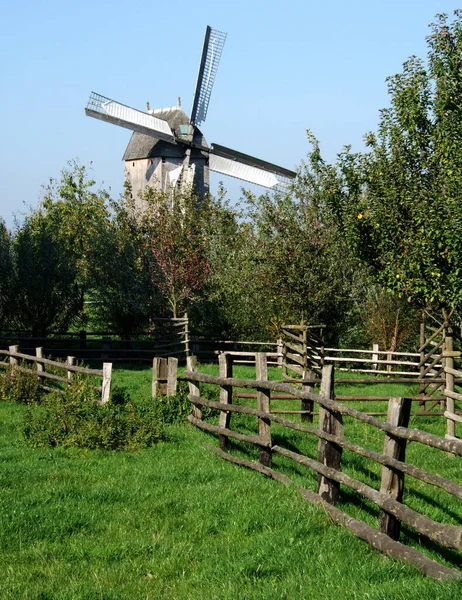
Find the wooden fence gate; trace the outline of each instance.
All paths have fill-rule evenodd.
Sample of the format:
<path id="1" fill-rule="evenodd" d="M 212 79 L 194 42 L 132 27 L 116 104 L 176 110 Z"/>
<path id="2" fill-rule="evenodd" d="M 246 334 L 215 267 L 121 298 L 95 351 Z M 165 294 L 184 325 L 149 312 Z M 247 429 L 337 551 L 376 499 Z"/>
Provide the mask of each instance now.
<path id="1" fill-rule="evenodd" d="M 320 374 L 324 361 L 324 325 L 316 325 L 312 326 L 304 325 L 283 325 L 281 334 L 282 346 L 282 365 L 284 378 L 298 377 L 304 380 L 309 378 L 313 374 Z"/>

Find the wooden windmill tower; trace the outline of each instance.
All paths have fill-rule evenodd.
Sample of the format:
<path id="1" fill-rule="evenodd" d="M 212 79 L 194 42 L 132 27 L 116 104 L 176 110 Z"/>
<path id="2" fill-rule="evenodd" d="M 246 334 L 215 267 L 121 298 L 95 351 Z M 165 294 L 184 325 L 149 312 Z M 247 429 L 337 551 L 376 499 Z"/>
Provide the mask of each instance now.
<path id="1" fill-rule="evenodd" d="M 226 38 L 226 34 L 207 26 L 192 109 L 189 118 L 179 105 L 173 108 L 140 111 L 95 93 L 91 93 L 85 112 L 89 116 L 130 129 L 134 132 L 124 154 L 127 178 L 131 184 L 133 197 L 137 200 L 139 191 L 147 185 L 156 186 L 166 191 L 176 186 L 183 188 L 190 185 L 200 196 L 209 191 L 209 170 L 269 188 L 287 184 L 296 176 L 295 172 L 217 144 L 208 145 L 198 126 L 205 122 L 212 89 Z"/>

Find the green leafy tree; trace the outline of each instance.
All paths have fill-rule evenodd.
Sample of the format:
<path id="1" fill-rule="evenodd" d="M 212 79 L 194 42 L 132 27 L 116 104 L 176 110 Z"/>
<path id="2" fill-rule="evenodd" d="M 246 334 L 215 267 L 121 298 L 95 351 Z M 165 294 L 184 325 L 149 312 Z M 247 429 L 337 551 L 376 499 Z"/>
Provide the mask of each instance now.
<path id="1" fill-rule="evenodd" d="M 62 242 L 73 256 L 77 266 L 79 283 L 84 288 L 88 288 L 91 268 L 96 261 L 108 263 L 112 259 L 111 248 L 107 246 L 106 232 L 112 217 L 112 210 L 114 203 L 105 189 L 95 189 L 96 183 L 89 175 L 88 169 L 74 160 L 69 162 L 67 167 L 63 169 L 59 180 L 51 179 L 48 185 L 44 188 L 43 196 L 38 209 L 45 219 L 49 220 L 59 233 Z"/>
<path id="2" fill-rule="evenodd" d="M 390 107 L 381 111 L 378 133 L 365 136 L 370 152 L 366 154 L 353 154 L 348 147 L 340 156 L 336 168 L 339 184 L 336 193 L 331 195 L 329 205 L 354 254 L 374 272 L 376 278 L 389 292 L 406 298 L 410 303 L 437 308 L 456 307 L 462 300 L 461 266 L 462 262 L 462 12 L 456 11 L 452 22 L 444 15 L 439 15 L 428 39 L 428 59 L 426 63 L 414 56 L 404 63 L 403 72 L 388 79 Z"/>
<path id="3" fill-rule="evenodd" d="M 393 352 L 403 347 L 406 342 L 416 336 L 421 318 L 421 311 L 414 306 L 409 304 L 405 299 L 389 293 L 383 288 L 379 286 L 371 286 L 368 290 L 364 302 L 361 307 L 361 313 L 360 317 L 369 343 L 378 343 L 382 350 Z"/>
<path id="4" fill-rule="evenodd" d="M 247 193 L 239 215 L 228 221 L 222 221 L 221 242 L 211 257 L 211 280 L 215 283 L 212 295 L 232 336 L 252 338 L 273 339 L 277 336 L 284 322 L 326 323 L 337 334 L 350 301 L 349 287 L 354 276 L 351 263 L 334 224 L 326 226 L 325 197 L 330 184 L 330 174 L 325 172 L 319 154 L 313 153 L 301 169 L 294 188 L 286 193 L 268 194 L 258 197 Z"/>
<path id="5" fill-rule="evenodd" d="M 126 340 L 141 329 L 145 329 L 149 324 L 150 317 L 159 316 L 162 311 L 160 292 L 152 280 L 151 274 L 152 266 L 152 258 L 150 249 L 147 245 L 135 216 L 132 204 L 123 200 L 114 204 L 112 218 L 100 232 L 104 246 L 104 255 L 93 255 L 89 265 L 89 283 L 91 287 L 94 311 L 105 326 L 122 334 Z"/>
<path id="6" fill-rule="evenodd" d="M 67 252 L 59 231 L 51 220 L 45 218 L 39 211 L 28 216 L 22 226 L 16 231 L 12 246 L 16 288 L 15 301 L 15 320 L 20 327 L 32 331 L 32 335 L 44 337 L 50 329 L 66 329 L 77 317 L 83 309 L 83 294 L 77 282 L 77 268 L 73 255 Z"/>
<path id="7" fill-rule="evenodd" d="M 60 180 L 50 180 L 39 208 L 44 217 L 54 224 L 66 249 L 75 262 L 79 287 L 83 290 L 87 301 L 85 318 L 80 322 L 101 328 L 107 328 L 120 332 L 125 339 L 142 327 L 146 327 L 153 310 L 153 298 L 157 297 L 150 278 L 150 262 L 146 260 L 146 252 L 132 208 L 124 199 L 115 202 L 104 189 L 97 189 L 87 169 L 75 161 L 70 161 L 67 168 L 63 169 Z"/>
<path id="8" fill-rule="evenodd" d="M 14 277 L 12 257 L 11 246 L 11 236 L 3 220 L 0 217 L 0 327 L 3 327 L 11 315 L 14 301 Z"/>

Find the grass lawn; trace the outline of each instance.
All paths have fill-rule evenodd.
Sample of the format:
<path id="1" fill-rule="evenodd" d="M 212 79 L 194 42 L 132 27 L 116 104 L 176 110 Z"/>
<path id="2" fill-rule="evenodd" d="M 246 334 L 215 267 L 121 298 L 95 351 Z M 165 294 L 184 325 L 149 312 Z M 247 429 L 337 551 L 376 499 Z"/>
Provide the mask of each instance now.
<path id="1" fill-rule="evenodd" d="M 305 503 L 293 488 L 268 480 L 254 472 L 227 463 L 203 447 L 204 440 L 214 443 L 214 439 L 187 424 L 167 427 L 167 440 L 136 453 L 63 449 L 36 449 L 28 447 L 22 439 L 23 406 L 5 402 L 0 403 L 0 598 L 49 600 L 184 599 L 278 599 L 459 600 L 462 596 L 462 582 L 439 583 L 422 576 L 413 568 L 380 554 L 342 528 L 332 523 L 321 508 Z M 418 482 L 413 481 L 405 501 L 434 518 L 461 525 L 460 501 Z M 409 461 L 460 482 L 460 461 L 412 442 L 408 452 Z M 127 386 L 136 401 L 150 400 L 151 370 L 117 368 L 114 382 Z M 345 451 L 345 472 L 377 486 L 378 468 Z M 378 510 L 352 494 L 344 493 L 340 508 L 375 525 Z M 380 449 L 383 437 L 366 426 L 346 422 L 346 431 L 369 448 Z M 316 476 L 278 456 L 274 463 L 292 477 L 314 490 Z M 303 449 L 308 455 L 316 455 L 316 442 L 298 433 L 274 430 L 274 434 Z M 425 552 L 450 566 L 456 566 L 461 556 L 426 543 Z M 425 419 L 425 429 L 438 432 L 442 425 L 436 417 Z M 425 542 L 405 528 L 404 539 L 417 547 Z M 238 377 L 253 377 L 251 368 L 242 368 Z M 255 425 L 242 419 L 242 431 Z M 421 420 L 411 424 L 424 428 Z M 248 453 L 256 459 L 255 448 Z"/>

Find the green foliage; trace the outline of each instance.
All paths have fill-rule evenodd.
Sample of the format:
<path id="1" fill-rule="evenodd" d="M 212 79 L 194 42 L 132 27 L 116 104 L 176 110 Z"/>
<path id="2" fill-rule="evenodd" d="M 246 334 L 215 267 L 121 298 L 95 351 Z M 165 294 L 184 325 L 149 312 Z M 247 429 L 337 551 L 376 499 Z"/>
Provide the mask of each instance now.
<path id="1" fill-rule="evenodd" d="M 38 378 L 27 373 L 22 372 L 13 366 L 9 365 L 5 370 L 0 371 L 0 400 L 7 401 L 16 402 L 24 404 L 34 404 L 40 401 L 42 394 L 39 384 Z M 25 364 L 20 363 L 18 367 L 25 367 Z"/>
<path id="2" fill-rule="evenodd" d="M 151 279 L 151 268 L 152 260 L 150 251 L 146 246 L 146 241 L 140 231 L 133 208 L 130 204 L 122 200 L 113 204 L 113 212 L 111 220 L 107 222 L 102 232 L 104 247 L 104 253 L 92 256 L 89 266 L 89 276 L 90 296 L 93 301 L 93 308 L 99 319 L 110 329 L 122 333 L 126 339 L 142 328 L 146 329 L 150 317 L 157 316 L 162 313 L 160 293 Z"/>
<path id="3" fill-rule="evenodd" d="M 208 195 L 199 201 L 190 191 L 166 193 L 147 187 L 136 204 L 128 195 L 115 203 L 103 190 L 95 191 L 85 168 L 73 162 L 63 171 L 60 181 L 50 181 L 38 210 L 32 212 L 14 236 L 13 245 L 17 250 L 17 277 L 21 290 L 16 323 L 41 335 L 51 328 L 64 328 L 73 323 L 77 326 L 91 322 L 99 328 L 115 330 L 126 339 L 147 328 L 152 317 L 177 315 L 188 309 L 194 334 L 219 338 L 275 339 L 283 322 L 325 322 L 331 330 L 342 323 L 350 301 L 348 286 L 357 275 L 346 260 L 342 241 L 333 225 L 324 226 L 326 183 L 320 175 L 320 158 L 313 152 L 310 164 L 302 167 L 296 186 L 289 193 L 256 198 L 248 193 L 241 209 L 231 209 L 222 189 L 217 200 Z"/>
<path id="4" fill-rule="evenodd" d="M 353 253 L 373 270 L 376 278 L 386 289 L 407 299 L 410 303 L 439 308 L 458 306 L 462 299 L 460 268 L 462 257 L 462 13 L 456 10 L 452 24 L 445 15 L 439 15 L 428 39 L 428 64 L 413 56 L 403 65 L 403 72 L 388 79 L 391 106 L 381 111 L 381 117 L 377 134 L 368 134 L 365 139 L 371 151 L 366 154 L 352 154 L 349 147 L 342 153 L 336 166 L 337 190 L 330 198 L 330 207 Z"/>
<path id="5" fill-rule="evenodd" d="M 84 288 L 88 287 L 91 266 L 95 260 L 107 262 L 112 258 L 111 249 L 106 246 L 105 232 L 106 226 L 110 221 L 111 201 L 109 194 L 104 189 L 94 190 L 95 182 L 89 175 L 87 168 L 74 161 L 68 161 L 68 166 L 62 170 L 60 181 L 52 179 L 44 189 L 43 197 L 39 207 L 39 211 L 47 222 L 52 222 L 59 232 L 62 244 L 73 257 L 76 265 L 79 284 Z"/>
<path id="6" fill-rule="evenodd" d="M 365 296 L 365 300 L 362 306 L 360 317 L 369 343 L 378 343 L 381 349 L 392 351 L 403 349 L 403 345 L 410 339 L 417 337 L 422 313 L 414 305 L 410 305 L 406 300 L 390 293 L 378 286 L 370 286 Z"/>
<path id="7" fill-rule="evenodd" d="M 6 227 L 4 222 L 0 217 L 0 271 L 1 275 L 0 280 L 0 327 L 2 327 L 10 316 L 14 305 L 14 276 L 12 255 L 11 246 L 11 236 Z"/>
<path id="8" fill-rule="evenodd" d="M 123 201 L 114 202 L 104 190 L 94 191 L 94 181 L 90 179 L 85 167 L 73 162 L 62 173 L 60 181 L 51 181 L 45 192 L 41 208 L 47 219 L 59 224 L 59 230 L 64 245 L 72 255 L 76 265 L 78 281 L 90 302 L 91 309 L 87 310 L 86 319 L 96 320 L 99 326 L 120 331 L 124 337 L 129 337 L 142 325 L 146 326 L 150 313 L 150 299 L 153 295 L 151 284 L 143 250 L 138 243 L 137 225 L 130 210 Z"/>
<path id="9" fill-rule="evenodd" d="M 24 223 L 15 233 L 12 246 L 14 265 L 16 291 L 15 298 L 15 322 L 22 328 L 32 330 L 33 335 L 44 336 L 49 328 L 66 329 L 83 308 L 83 297 L 77 281 L 77 266 L 72 254 L 68 252 L 56 223 L 44 216 L 41 212 L 37 211 L 27 217 Z"/>
<path id="10" fill-rule="evenodd" d="M 176 424 L 185 422 L 188 416 L 192 411 L 192 406 L 188 399 L 188 383 L 181 381 L 178 384 L 178 390 L 176 396 L 159 396 L 156 400 L 156 408 L 158 416 L 161 422 L 165 424 Z M 211 387 L 202 386 L 201 391 L 201 396 L 206 399 L 218 401 L 217 392 Z M 218 416 L 218 410 L 203 406 L 201 410 L 204 418 Z"/>
<path id="11" fill-rule="evenodd" d="M 221 222 L 221 230 L 216 229 L 215 245 L 211 254 L 210 298 L 215 305 L 216 312 L 227 324 L 226 336 L 233 338 L 274 339 L 279 334 L 282 324 L 302 322 L 313 324 L 324 323 L 332 329 L 341 323 L 349 302 L 351 282 L 356 277 L 341 238 L 334 224 L 326 226 L 324 213 L 325 191 L 313 168 L 313 163 L 302 167 L 294 187 L 285 193 L 268 194 L 257 197 L 247 192 L 239 215 Z"/>
<path id="12" fill-rule="evenodd" d="M 161 438 L 162 432 L 154 405 L 134 406 L 126 390 L 114 388 L 110 401 L 105 405 L 99 405 L 93 388 L 83 380 L 76 378 L 63 395 L 56 392 L 45 395 L 40 405 L 29 408 L 25 415 L 24 436 L 31 445 L 36 447 L 75 446 L 82 448 L 114 450 L 118 449 L 133 450 L 151 445 Z"/>

